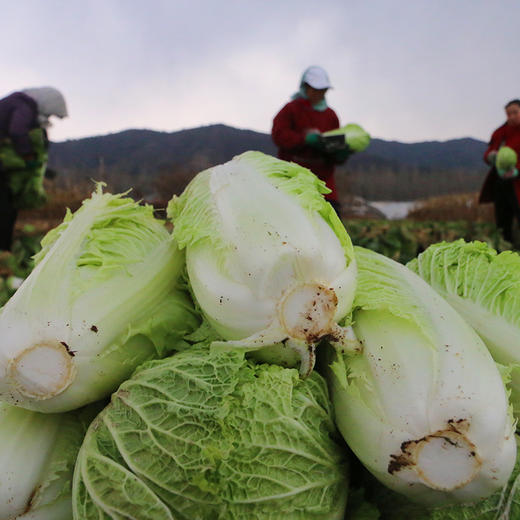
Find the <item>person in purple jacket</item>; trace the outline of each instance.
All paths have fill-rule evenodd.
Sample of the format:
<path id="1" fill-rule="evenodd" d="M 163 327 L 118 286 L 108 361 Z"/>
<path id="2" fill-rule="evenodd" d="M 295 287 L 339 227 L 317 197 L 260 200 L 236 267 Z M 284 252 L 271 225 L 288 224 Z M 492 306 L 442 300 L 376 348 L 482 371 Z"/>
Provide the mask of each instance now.
<path id="1" fill-rule="evenodd" d="M 46 130 L 50 125 L 49 119 L 52 115 L 62 119 L 68 115 L 65 99 L 60 91 L 52 87 L 37 87 L 14 92 L 0 100 L 0 144 L 9 151 L 9 157 L 15 157 L 21 168 L 30 169 L 34 167 L 39 158 L 30 136 L 31 131 L 38 128 L 42 129 L 47 147 Z M 9 164 L 4 164 L 0 155 L 0 250 L 10 250 L 12 241 L 14 227 L 17 216 L 18 209 L 15 203 L 9 179 L 16 173 Z"/>

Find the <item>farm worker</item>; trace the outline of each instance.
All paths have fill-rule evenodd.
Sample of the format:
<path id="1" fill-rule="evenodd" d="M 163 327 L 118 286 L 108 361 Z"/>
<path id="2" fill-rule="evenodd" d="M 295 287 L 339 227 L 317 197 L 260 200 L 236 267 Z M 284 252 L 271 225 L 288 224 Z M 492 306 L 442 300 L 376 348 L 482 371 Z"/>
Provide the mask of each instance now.
<path id="1" fill-rule="evenodd" d="M 482 187 L 479 200 L 481 203 L 490 202 L 494 203 L 496 226 L 501 229 L 504 239 L 513 242 L 513 222 L 515 217 L 520 224 L 520 99 L 514 99 L 505 105 L 506 122 L 494 131 L 484 155 L 484 161 L 491 167 Z"/>
<path id="2" fill-rule="evenodd" d="M 54 115 L 62 119 L 68 115 L 65 99 L 60 91 L 52 87 L 38 87 L 14 92 L 0 100 L 0 250 L 10 250 L 12 242 L 13 232 L 18 210 L 24 208 L 37 207 L 45 203 L 46 198 L 43 186 L 43 177 L 46 172 L 48 141 L 46 129 L 50 126 L 49 118 Z"/>
<path id="3" fill-rule="evenodd" d="M 350 154 L 348 148 L 338 151 L 330 152 L 326 150 L 321 133 L 339 128 L 339 120 L 334 110 L 329 107 L 325 98 L 328 89 L 332 87 L 327 72 L 319 66 L 310 66 L 304 72 L 301 78 L 299 90 L 292 96 L 292 100 L 283 107 L 274 118 L 271 135 L 274 143 L 278 148 L 278 157 L 283 160 L 295 162 L 309 169 L 325 182 L 327 186 L 332 192 L 325 196 L 339 214 L 340 204 L 334 176 L 335 165 L 344 162 Z"/>

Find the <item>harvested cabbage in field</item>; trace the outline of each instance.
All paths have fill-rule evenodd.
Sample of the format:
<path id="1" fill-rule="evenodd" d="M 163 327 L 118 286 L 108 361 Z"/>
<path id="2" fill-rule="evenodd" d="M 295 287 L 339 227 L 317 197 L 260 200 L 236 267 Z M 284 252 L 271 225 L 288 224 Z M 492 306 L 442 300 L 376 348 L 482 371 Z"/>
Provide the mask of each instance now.
<path id="1" fill-rule="evenodd" d="M 173 197 L 168 206 L 168 213 L 174 224 L 174 235 L 181 248 L 186 248 L 186 260 L 189 279 L 194 295 L 206 318 L 223 339 L 234 341 L 226 345 L 252 350 L 265 349 L 260 354 L 262 359 L 294 365 L 299 359 L 301 374 L 306 377 L 314 367 L 314 346 L 324 337 L 342 343 L 345 331 L 336 324 L 350 312 L 355 290 L 356 268 L 351 241 L 336 213 L 322 195 L 327 192 L 325 184 L 310 171 L 296 164 L 282 161 L 258 152 L 246 152 L 231 161 L 199 173 L 180 197 Z"/>
<path id="2" fill-rule="evenodd" d="M 462 239 L 451 243 L 443 242 L 429 247 L 415 259 L 408 263 L 408 267 L 419 275 L 453 306 L 479 334 L 497 362 L 510 368 L 511 372 L 511 399 L 516 417 L 520 417 L 520 255 L 507 250 L 499 254 L 485 243 L 476 241 L 467 243 Z"/>
<path id="3" fill-rule="evenodd" d="M 28 519 L 41 520 L 70 520 L 72 516 L 72 478 L 75 461 L 89 423 L 100 408 L 95 404 L 77 411 L 61 414 L 44 414 L 27 410 L 0 402 L 0 520 Z"/>
<path id="4" fill-rule="evenodd" d="M 131 518 L 153 520 L 244 520 L 343 519 L 348 489 L 342 446 L 337 442 L 328 393 L 324 379 L 314 372 L 305 380 L 300 379 L 296 370 L 268 364 L 257 365 L 245 360 L 242 351 L 215 352 L 196 347 L 162 360 L 146 363 L 114 393 L 110 404 L 92 423 L 79 454 L 74 476 L 73 503 L 75 520 Z"/>
<path id="5" fill-rule="evenodd" d="M 112 392 L 143 361 L 165 356 L 168 352 L 168 345 L 195 329 L 199 322 L 189 297 L 179 287 L 179 279 L 184 266 L 184 258 L 162 222 L 154 218 L 152 207 L 139 205 L 128 197 L 103 193 L 99 185 L 97 190 L 74 215 L 69 212 L 61 225 L 47 234 L 42 243 L 42 249 L 36 257 L 37 266 L 0 312 L 0 399 L 30 409 L 47 412 L 66 411 L 100 399 Z"/>
<path id="6" fill-rule="evenodd" d="M 329 374 L 337 424 L 346 441 L 367 469 L 385 485 L 417 501 L 437 505 L 454 502 L 472 502 L 490 495 L 506 483 L 514 466 L 516 449 L 512 419 L 503 381 L 497 367 L 481 339 L 447 302 L 414 273 L 401 264 L 371 251 L 355 247 L 358 266 L 358 284 L 353 313 L 353 333 L 364 350 L 360 353 L 340 355 L 330 348 L 329 353 L 333 361 Z"/>
<path id="7" fill-rule="evenodd" d="M 496 167 L 499 171 L 505 171 L 510 169 L 514 167 L 517 163 L 518 158 L 515 150 L 507 146 L 502 146 L 499 150 L 497 154 L 495 163 Z"/>
<path id="8" fill-rule="evenodd" d="M 343 127 L 325 132 L 321 135 L 326 136 L 345 135 L 345 142 L 353 152 L 360 152 L 366 149 L 370 143 L 370 135 L 359 125 L 352 123 Z"/>

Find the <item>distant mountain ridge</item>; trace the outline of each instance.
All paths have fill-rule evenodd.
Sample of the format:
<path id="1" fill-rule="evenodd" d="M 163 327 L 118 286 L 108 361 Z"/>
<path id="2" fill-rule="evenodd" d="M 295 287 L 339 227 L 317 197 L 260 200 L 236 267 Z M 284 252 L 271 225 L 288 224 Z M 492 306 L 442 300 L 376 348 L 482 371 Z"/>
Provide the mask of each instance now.
<path id="1" fill-rule="evenodd" d="M 138 185 L 143 193 L 154 191 L 169 178 L 173 181 L 178 177 L 179 183 L 173 182 L 174 189 L 181 190 L 192 176 L 202 169 L 228 161 L 234 156 L 248 150 L 256 150 L 276 156 L 276 149 L 269 134 L 235 128 L 221 124 L 216 124 L 169 133 L 142 129 L 133 129 L 111 134 L 53 143 L 50 150 L 50 165 L 60 172 L 60 179 L 102 178 L 117 183 L 118 178 Z M 346 165 L 338 168 L 338 182 L 340 191 L 362 196 L 370 200 L 409 200 L 447 193 L 475 191 L 480 185 L 486 170 L 482 157 L 487 144 L 471 137 L 441 142 L 437 141 L 410 143 L 373 139 L 367 150 L 352 157 Z"/>
<path id="2" fill-rule="evenodd" d="M 436 168 L 443 169 L 448 168 L 467 167 L 478 168 L 482 166 L 482 156 L 486 148 L 486 143 L 472 138 L 461 138 L 445 141 L 431 141 L 412 143 L 403 143 L 396 141 L 387 141 L 379 139 L 373 139 L 367 151 L 369 155 L 376 156 L 390 160 L 397 161 L 410 166 Z"/>

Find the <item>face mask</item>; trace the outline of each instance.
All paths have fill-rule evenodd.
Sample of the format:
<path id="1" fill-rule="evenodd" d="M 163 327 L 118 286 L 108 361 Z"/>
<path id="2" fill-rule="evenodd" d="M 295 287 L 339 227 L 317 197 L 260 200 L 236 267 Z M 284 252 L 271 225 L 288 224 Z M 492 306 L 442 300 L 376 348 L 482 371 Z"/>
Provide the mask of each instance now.
<path id="1" fill-rule="evenodd" d="M 41 114 L 39 114 L 38 117 L 38 122 L 39 126 L 46 129 L 51 127 L 53 125 L 52 124 L 49 119 L 49 117 Z"/>

